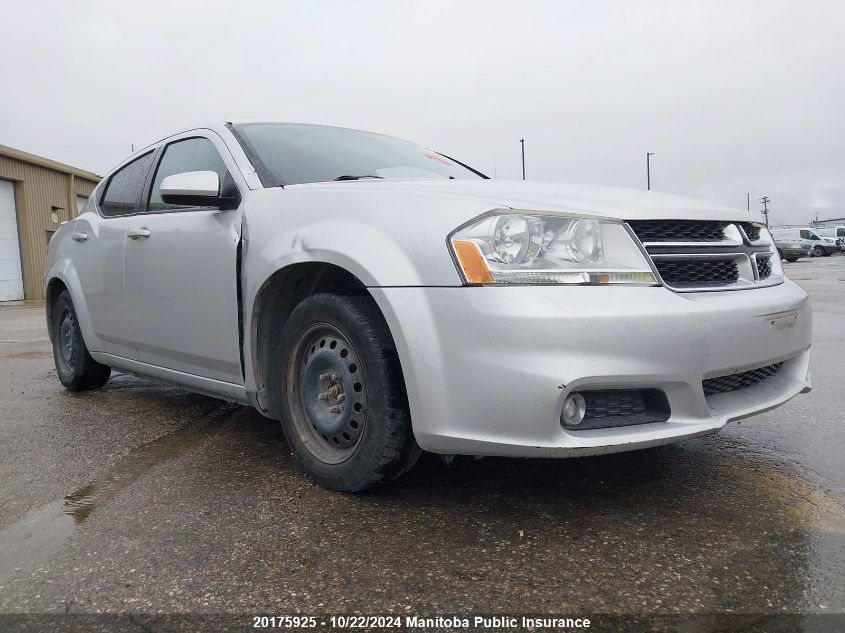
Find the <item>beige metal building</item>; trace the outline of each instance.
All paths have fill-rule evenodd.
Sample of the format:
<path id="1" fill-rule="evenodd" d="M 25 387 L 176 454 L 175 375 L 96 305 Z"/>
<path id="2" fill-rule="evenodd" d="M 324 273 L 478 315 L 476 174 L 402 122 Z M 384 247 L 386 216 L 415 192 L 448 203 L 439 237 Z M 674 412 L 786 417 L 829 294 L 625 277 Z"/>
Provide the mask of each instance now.
<path id="1" fill-rule="evenodd" d="M 100 178 L 97 174 L 79 169 L 0 144 L 0 301 L 23 299 L 41 299 L 46 295 L 43 280 L 45 273 L 45 263 L 49 239 L 60 223 L 75 217 L 84 206 Z"/>

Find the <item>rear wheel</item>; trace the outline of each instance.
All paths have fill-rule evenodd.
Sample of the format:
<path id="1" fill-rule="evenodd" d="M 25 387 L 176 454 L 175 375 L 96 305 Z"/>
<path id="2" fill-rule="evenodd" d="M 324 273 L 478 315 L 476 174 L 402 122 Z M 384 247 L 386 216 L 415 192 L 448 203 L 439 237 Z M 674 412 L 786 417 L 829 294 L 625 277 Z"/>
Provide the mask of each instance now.
<path id="1" fill-rule="evenodd" d="M 355 492 L 399 476 L 413 466 L 420 453 L 412 433 L 405 386 L 392 338 L 372 299 L 366 297 L 319 294 L 306 299 L 296 307 L 284 326 L 280 353 L 276 365 L 277 406 L 280 410 L 284 432 L 299 466 L 322 486 L 340 491 Z"/>
<path id="2" fill-rule="evenodd" d="M 84 342 L 73 303 L 67 290 L 63 290 L 56 299 L 52 307 L 52 338 L 54 359 L 57 373 L 62 384 L 71 391 L 79 391 L 101 387 L 108 381 L 111 371 L 110 367 L 97 363 L 91 356 Z"/>

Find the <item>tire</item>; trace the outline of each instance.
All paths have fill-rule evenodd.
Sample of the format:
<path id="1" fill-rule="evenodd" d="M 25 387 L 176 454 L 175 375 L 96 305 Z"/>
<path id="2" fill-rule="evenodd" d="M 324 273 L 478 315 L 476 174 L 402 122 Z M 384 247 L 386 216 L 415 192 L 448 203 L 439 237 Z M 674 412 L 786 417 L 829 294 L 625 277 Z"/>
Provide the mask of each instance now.
<path id="1" fill-rule="evenodd" d="M 786 258 L 786 261 L 792 263 L 797 261 L 799 259 L 797 258 Z"/>
<path id="2" fill-rule="evenodd" d="M 70 296 L 67 290 L 63 290 L 53 303 L 51 317 L 53 353 L 57 373 L 61 383 L 70 391 L 80 391 L 101 387 L 109 380 L 111 368 L 96 362 L 91 356 L 83 339 L 77 316 Z"/>
<path id="3" fill-rule="evenodd" d="M 414 465 L 421 452 L 413 437 L 405 385 L 394 344 L 386 324 L 372 299 L 368 297 L 318 294 L 305 299 L 295 308 L 283 327 L 279 354 L 275 363 L 274 399 L 287 441 L 300 468 L 323 487 L 344 492 L 357 492 L 400 476 Z"/>
<path id="4" fill-rule="evenodd" d="M 814 246 L 813 249 L 813 256 L 818 257 L 820 257 L 825 255 L 825 253 L 824 249 L 820 246 Z"/>
<path id="5" fill-rule="evenodd" d="M 784 255 L 782 250 L 778 248 L 777 251 L 780 259 L 782 260 L 784 259 Z"/>

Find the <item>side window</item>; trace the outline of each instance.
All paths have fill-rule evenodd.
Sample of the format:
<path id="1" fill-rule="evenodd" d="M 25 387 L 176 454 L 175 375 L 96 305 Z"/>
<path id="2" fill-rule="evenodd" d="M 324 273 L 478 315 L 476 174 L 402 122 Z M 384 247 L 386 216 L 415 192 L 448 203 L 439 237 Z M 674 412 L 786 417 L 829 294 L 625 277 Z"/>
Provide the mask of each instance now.
<path id="1" fill-rule="evenodd" d="M 115 216 L 129 214 L 135 212 L 137 203 L 143 188 L 153 160 L 153 151 L 128 164 L 112 175 L 103 193 L 100 203 L 101 212 L 105 216 Z"/>
<path id="2" fill-rule="evenodd" d="M 805 230 L 801 230 L 800 233 L 800 237 L 803 239 L 812 239 L 809 231 Z"/>
<path id="3" fill-rule="evenodd" d="M 845 237 L 845 228 L 838 228 L 836 233 L 837 237 Z"/>
<path id="4" fill-rule="evenodd" d="M 214 171 L 219 175 L 222 191 L 228 186 L 233 185 L 227 169 L 215 146 L 209 139 L 197 137 L 171 143 L 165 149 L 157 169 L 146 208 L 147 211 L 156 212 L 187 207 L 180 205 L 173 205 L 164 203 L 161 198 L 160 187 L 163 180 L 168 176 L 179 173 L 197 171 Z"/>

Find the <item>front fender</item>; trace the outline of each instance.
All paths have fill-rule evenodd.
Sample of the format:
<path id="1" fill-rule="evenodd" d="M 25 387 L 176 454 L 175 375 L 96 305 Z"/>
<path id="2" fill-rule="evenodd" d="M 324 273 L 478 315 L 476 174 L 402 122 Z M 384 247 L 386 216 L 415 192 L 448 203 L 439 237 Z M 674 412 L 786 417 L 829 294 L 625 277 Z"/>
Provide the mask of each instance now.
<path id="1" fill-rule="evenodd" d="M 248 251 L 245 270 L 247 274 L 249 296 L 253 297 L 269 278 L 277 271 L 293 264 L 312 262 L 327 263 L 341 267 L 356 276 L 367 287 L 392 286 L 426 286 L 426 271 L 431 265 L 426 263 L 428 249 L 419 244 L 398 244 L 394 236 L 379 228 L 360 221 L 317 220 L 305 226 L 266 237 L 254 238 L 254 226 L 248 229 Z M 450 281 L 455 285 L 460 285 L 461 281 L 449 258 L 444 239 L 439 256 L 448 265 Z"/>
<path id="2" fill-rule="evenodd" d="M 367 288 L 446 286 L 460 287 L 462 282 L 448 249 L 446 236 L 462 222 L 493 206 L 470 198 L 446 199 L 437 196 L 369 195 L 355 188 L 321 188 L 268 189 L 252 193 L 245 203 L 241 268 L 245 377 L 247 390 L 260 390 L 255 381 L 253 324 L 259 293 L 276 273 L 293 265 L 308 263 L 333 265 L 353 275 Z"/>

